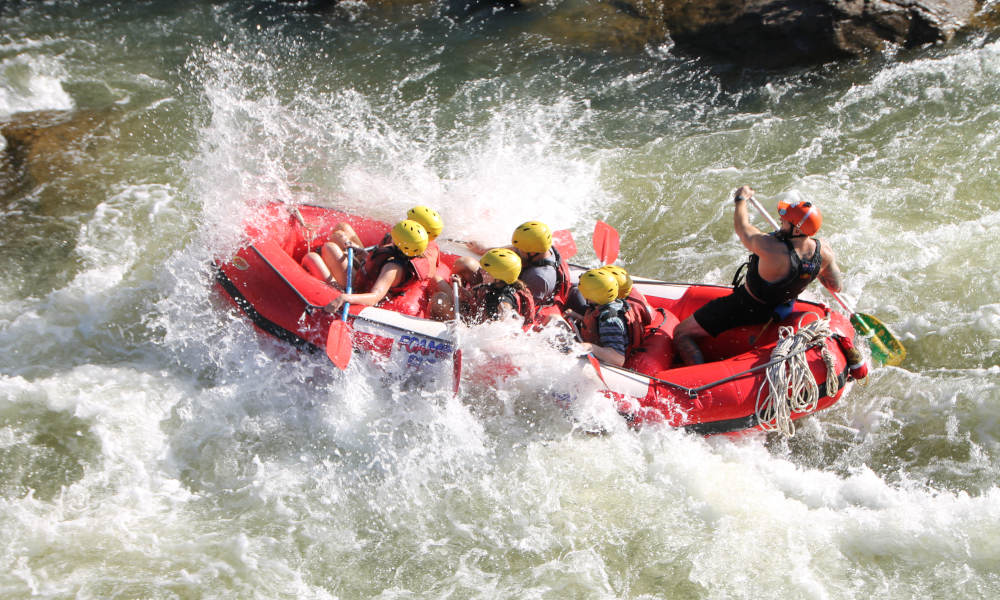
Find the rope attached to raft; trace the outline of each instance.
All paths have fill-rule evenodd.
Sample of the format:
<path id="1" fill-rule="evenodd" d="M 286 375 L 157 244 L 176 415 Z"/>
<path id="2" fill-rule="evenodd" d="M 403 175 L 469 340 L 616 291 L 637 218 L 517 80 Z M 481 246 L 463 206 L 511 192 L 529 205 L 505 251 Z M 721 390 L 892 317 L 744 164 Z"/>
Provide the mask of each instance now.
<path id="1" fill-rule="evenodd" d="M 795 428 L 792 419 L 792 413 L 810 412 L 816 409 L 820 396 L 819 389 L 803 349 L 817 345 L 821 346 L 821 355 L 827 370 L 825 395 L 833 397 L 839 389 L 839 380 L 836 373 L 834 356 L 823 341 L 833 335 L 828 317 L 820 319 L 798 329 L 788 326 L 780 327 L 777 344 L 771 356 L 772 362 L 765 371 L 768 391 L 765 396 L 763 386 L 758 390 L 756 412 L 762 431 L 778 431 L 789 437 L 794 436 Z"/>

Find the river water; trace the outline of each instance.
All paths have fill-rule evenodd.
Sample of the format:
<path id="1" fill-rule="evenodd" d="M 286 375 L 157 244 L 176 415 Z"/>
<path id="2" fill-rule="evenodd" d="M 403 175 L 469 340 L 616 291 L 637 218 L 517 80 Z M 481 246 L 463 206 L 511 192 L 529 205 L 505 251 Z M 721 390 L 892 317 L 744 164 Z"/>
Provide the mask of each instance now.
<path id="1" fill-rule="evenodd" d="M 680 57 L 668 43 L 633 53 L 563 42 L 536 13 L 463 16 L 446 8 L 368 8 L 358 2 L 312 11 L 308 3 L 156 1 L 109 3 L 79 1 L 0 4 L 0 116 L 50 108 L 95 115 L 99 124 L 80 145 L 67 144 L 48 180 L 3 200 L 0 252 L 0 598 L 996 598 L 1000 592 L 1000 294 L 994 258 L 1000 242 L 1000 42 L 989 36 L 966 37 L 946 46 L 888 53 L 857 62 L 769 74 Z M 466 373 L 487 361 L 498 336 L 521 357 L 522 376 L 497 388 L 467 384 L 457 397 L 437 386 L 400 386 L 356 359 L 345 374 L 262 336 L 218 299 L 207 264 L 240 245 L 240 221 L 261 198 L 342 206 L 390 221 L 418 202 L 439 208 L 450 236 L 501 243 L 514 225 L 531 218 L 573 231 L 586 263 L 594 219 L 605 219 L 622 233 L 621 263 L 633 273 L 670 280 L 727 283 L 744 252 L 732 231 L 730 194 L 747 182 L 767 205 L 792 190 L 817 201 L 825 213 L 824 235 L 846 273 L 846 298 L 890 325 L 910 351 L 903 365 L 878 369 L 833 408 L 799 422 L 795 437 L 704 438 L 659 427 L 631 432 L 596 393 L 582 394 L 577 413 L 607 430 L 588 436 L 552 402 L 551 394 L 578 382 L 565 357 L 493 328 L 468 333 Z"/>

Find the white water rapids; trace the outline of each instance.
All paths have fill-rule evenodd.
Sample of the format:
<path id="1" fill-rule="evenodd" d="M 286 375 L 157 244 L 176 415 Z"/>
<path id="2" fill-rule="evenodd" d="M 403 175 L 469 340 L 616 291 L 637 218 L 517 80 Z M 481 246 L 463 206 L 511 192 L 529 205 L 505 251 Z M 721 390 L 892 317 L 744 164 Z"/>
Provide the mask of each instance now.
<path id="1" fill-rule="evenodd" d="M 994 258 L 1000 234 L 1000 42 L 986 38 L 782 74 L 738 71 L 675 57 L 667 46 L 633 56 L 576 51 L 536 38 L 526 20 L 459 19 L 419 9 L 378 12 L 352 3 L 318 14 L 270 3 L 141 3 L 117 7 L 82 1 L 0 6 L 0 120 L 29 110 L 95 111 L 102 123 L 80 147 L 70 144 L 48 181 L 3 196 L 0 261 L 0 598 L 992 598 L 1000 594 L 1000 292 Z M 534 218 L 573 232 L 585 263 L 594 219 L 605 219 L 622 233 L 622 262 L 634 275 L 725 284 L 745 253 L 732 231 L 729 194 L 745 182 L 766 202 L 791 189 L 817 200 L 825 214 L 824 235 L 845 271 L 848 299 L 890 325 L 910 351 L 902 367 L 880 369 L 833 408 L 799 422 L 797 437 L 709 438 L 653 427 L 635 433 L 543 342 L 508 338 L 523 374 L 501 387 L 400 387 L 357 359 L 345 374 L 258 333 L 213 290 L 209 261 L 239 246 L 242 219 L 259 198 L 337 205 L 390 221 L 418 203 L 442 212 L 448 236 L 502 243 L 515 224 Z M 466 333 L 466 371 L 474 370 L 510 331 L 490 327 Z M 605 427 L 606 435 L 586 435 L 552 400 L 566 386 L 582 387 L 578 419 Z"/>

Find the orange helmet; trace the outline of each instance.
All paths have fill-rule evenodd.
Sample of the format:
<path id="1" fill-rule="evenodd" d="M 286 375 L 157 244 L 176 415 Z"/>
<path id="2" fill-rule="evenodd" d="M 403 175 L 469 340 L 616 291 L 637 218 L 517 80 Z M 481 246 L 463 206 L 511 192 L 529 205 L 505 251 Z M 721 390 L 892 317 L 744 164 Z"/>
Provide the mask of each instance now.
<path id="1" fill-rule="evenodd" d="M 807 236 L 812 236 L 817 232 L 822 223 L 822 216 L 818 207 L 808 201 L 796 200 L 788 201 L 782 200 L 777 203 L 778 212 L 782 220 L 790 223 L 795 227 L 799 228 L 801 232 Z"/>

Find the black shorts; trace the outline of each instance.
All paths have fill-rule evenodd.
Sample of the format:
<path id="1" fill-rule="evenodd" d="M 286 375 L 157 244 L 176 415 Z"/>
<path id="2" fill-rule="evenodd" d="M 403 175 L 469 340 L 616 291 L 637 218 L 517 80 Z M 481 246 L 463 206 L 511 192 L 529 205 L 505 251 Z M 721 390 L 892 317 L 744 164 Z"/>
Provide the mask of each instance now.
<path id="1" fill-rule="evenodd" d="M 745 325 L 766 323 L 771 318 L 775 307 L 759 302 L 749 295 L 745 287 L 741 286 L 728 295 L 708 302 L 696 311 L 693 316 L 698 324 L 713 337 L 729 329 Z"/>

